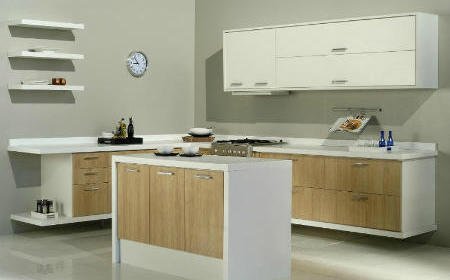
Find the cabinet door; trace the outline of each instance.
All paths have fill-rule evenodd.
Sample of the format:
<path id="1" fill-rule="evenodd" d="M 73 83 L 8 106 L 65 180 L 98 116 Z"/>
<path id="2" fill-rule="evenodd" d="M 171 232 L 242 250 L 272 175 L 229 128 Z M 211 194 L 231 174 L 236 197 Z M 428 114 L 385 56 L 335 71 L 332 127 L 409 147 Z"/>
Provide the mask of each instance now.
<path id="1" fill-rule="evenodd" d="M 337 191 L 337 218 L 336 222 L 339 224 L 350 225 L 355 226 L 359 226 L 363 227 L 366 223 L 366 213 L 365 208 L 361 201 L 364 198 L 357 194 L 351 192 L 343 191 Z"/>
<path id="2" fill-rule="evenodd" d="M 98 184 L 93 184 L 79 185 L 73 186 L 73 207 L 72 211 L 74 217 L 111 213 L 108 204 L 108 184 L 104 183 L 100 183 Z"/>
<path id="3" fill-rule="evenodd" d="M 324 157 L 318 156 L 300 156 L 296 155 L 298 156 L 293 156 L 294 160 L 293 165 L 294 169 L 293 184 L 297 186 L 320 188 L 324 186 L 324 170 L 325 164 Z"/>
<path id="4" fill-rule="evenodd" d="M 184 169 L 178 168 L 169 168 L 152 166 L 150 169 L 150 244 L 163 247 L 180 250 L 184 250 L 184 191 Z"/>
<path id="5" fill-rule="evenodd" d="M 350 173 L 348 161 L 350 161 L 346 158 L 329 157 L 325 158 L 324 184 L 324 188 L 328 189 L 345 190 L 350 190 Z"/>
<path id="6" fill-rule="evenodd" d="M 375 160 L 357 159 L 349 159 L 350 169 L 350 178 L 351 190 L 355 192 L 372 193 L 379 194 L 383 194 L 383 184 L 384 168 L 383 163 Z"/>
<path id="7" fill-rule="evenodd" d="M 415 16 L 405 16 L 403 17 L 396 17 L 347 21 L 331 23 L 284 27 L 277 29 L 277 57 L 309 56 L 318 55 L 325 55 L 349 53 L 387 52 L 392 51 L 415 50 L 415 36 L 416 32 L 415 23 Z"/>
<path id="8" fill-rule="evenodd" d="M 313 220 L 317 221 L 334 223 L 336 220 L 336 191 L 332 190 L 318 189 L 313 189 Z"/>
<path id="9" fill-rule="evenodd" d="M 313 189 L 304 187 L 293 187 L 292 202 L 292 217 L 298 219 L 304 219 L 311 220 L 313 211 L 313 203 L 312 199 L 313 193 Z"/>
<path id="10" fill-rule="evenodd" d="M 384 215 L 385 217 L 385 228 L 386 230 L 397 231 L 401 231 L 401 198 L 397 196 L 385 195 Z"/>
<path id="11" fill-rule="evenodd" d="M 224 187 L 223 172 L 194 170 L 186 169 L 185 172 L 185 250 L 192 253 L 218 258 L 223 258 L 223 242 L 224 220 Z"/>
<path id="12" fill-rule="evenodd" d="M 132 164 L 118 163 L 118 234 L 120 239 L 125 239 L 145 243 L 149 243 L 149 209 L 149 166 Z"/>
<path id="13" fill-rule="evenodd" d="M 277 85 L 281 88 L 334 88 L 357 87 L 379 87 L 402 86 L 414 86 L 416 83 L 416 58 L 415 51 L 402 51 L 399 52 L 351 54 L 328 56 L 317 56 L 303 57 L 281 58 L 277 58 Z"/>
<path id="14" fill-rule="evenodd" d="M 228 32 L 224 34 L 224 89 L 230 91 L 237 91 L 240 89 L 258 89 L 271 88 L 275 86 L 275 29 L 258 30 L 237 32 Z"/>

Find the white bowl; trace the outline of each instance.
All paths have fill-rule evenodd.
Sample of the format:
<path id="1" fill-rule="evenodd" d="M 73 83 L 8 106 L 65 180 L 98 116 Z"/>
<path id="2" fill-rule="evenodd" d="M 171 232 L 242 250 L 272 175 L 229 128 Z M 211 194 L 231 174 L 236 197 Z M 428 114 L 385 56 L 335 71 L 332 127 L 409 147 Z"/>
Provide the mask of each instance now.
<path id="1" fill-rule="evenodd" d="M 197 153 L 199 150 L 199 146 L 184 146 L 183 148 L 182 146 L 183 153 L 188 155 L 192 155 Z"/>
<path id="2" fill-rule="evenodd" d="M 173 147 L 167 146 L 162 146 L 157 148 L 158 152 L 158 153 L 163 154 L 169 154 L 173 152 Z"/>
<path id="3" fill-rule="evenodd" d="M 102 132 L 102 137 L 107 138 L 112 138 L 114 135 L 112 133 L 108 132 Z"/>
<path id="4" fill-rule="evenodd" d="M 189 133 L 196 135 L 200 135 L 200 136 L 204 135 L 208 135 L 212 133 L 212 129 L 208 128 L 191 128 L 189 131 Z"/>

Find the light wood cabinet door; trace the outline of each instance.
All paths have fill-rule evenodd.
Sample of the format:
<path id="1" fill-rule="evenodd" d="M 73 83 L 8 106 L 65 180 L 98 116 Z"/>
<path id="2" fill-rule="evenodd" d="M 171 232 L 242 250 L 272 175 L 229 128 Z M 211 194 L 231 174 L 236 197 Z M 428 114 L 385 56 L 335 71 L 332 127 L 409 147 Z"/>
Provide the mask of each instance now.
<path id="1" fill-rule="evenodd" d="M 185 182 L 184 173 L 184 169 L 178 168 L 170 168 L 155 166 L 150 166 L 150 244 L 162 247 L 179 250 L 185 250 L 184 240 L 185 236 L 185 226 L 184 222 L 185 216 L 185 190 L 184 186 Z"/>
<path id="2" fill-rule="evenodd" d="M 107 167 L 108 161 L 108 157 L 107 153 L 101 152 L 97 152 L 99 153 L 77 153 L 72 155 L 72 159 L 73 167 L 74 169 L 85 168 L 102 168 Z"/>
<path id="3" fill-rule="evenodd" d="M 303 156 L 293 155 L 294 160 L 293 165 L 294 170 L 293 181 L 295 186 L 311 187 L 316 188 L 323 188 L 325 180 L 324 179 L 325 164 L 324 157 L 318 156 Z"/>
<path id="4" fill-rule="evenodd" d="M 384 213 L 385 219 L 385 223 L 384 227 L 386 230 L 397 231 L 401 231 L 401 198 L 397 196 L 385 195 Z"/>
<path id="5" fill-rule="evenodd" d="M 340 224 L 356 226 L 364 226 L 366 223 L 366 212 L 359 196 L 359 195 L 351 192 L 343 191 L 339 191 L 336 193 L 337 197 L 337 211 L 336 215 L 337 215 L 336 223 Z"/>
<path id="6" fill-rule="evenodd" d="M 397 161 L 381 160 L 352 159 L 349 160 L 350 178 L 350 189 L 355 192 L 359 192 L 375 194 L 382 194 L 401 195 L 401 162 Z"/>
<path id="7" fill-rule="evenodd" d="M 294 186 L 292 196 L 292 217 L 296 219 L 303 219 L 312 220 L 313 210 L 313 188 L 299 187 Z"/>
<path id="8" fill-rule="evenodd" d="M 325 161 L 324 166 L 325 171 L 324 172 L 324 188 L 328 189 L 345 190 L 351 190 L 350 185 L 350 171 L 348 161 L 350 160 L 346 158 L 332 157 L 326 157 L 324 161 Z"/>
<path id="9" fill-rule="evenodd" d="M 110 213 L 108 207 L 108 184 L 104 183 L 98 184 L 90 184 L 73 186 L 73 204 L 72 213 L 74 217 L 94 215 L 101 214 Z"/>
<path id="10" fill-rule="evenodd" d="M 118 234 L 120 239 L 125 239 L 145 243 L 149 243 L 149 209 L 149 166 L 132 164 L 118 163 Z"/>
<path id="11" fill-rule="evenodd" d="M 185 250 L 192 253 L 218 258 L 223 258 L 223 242 L 224 220 L 224 181 L 223 172 L 185 169 Z"/>
<path id="12" fill-rule="evenodd" d="M 336 220 L 336 210 L 337 204 L 336 195 L 336 191 L 332 190 L 320 189 L 313 189 L 313 220 L 317 221 L 334 223 Z"/>

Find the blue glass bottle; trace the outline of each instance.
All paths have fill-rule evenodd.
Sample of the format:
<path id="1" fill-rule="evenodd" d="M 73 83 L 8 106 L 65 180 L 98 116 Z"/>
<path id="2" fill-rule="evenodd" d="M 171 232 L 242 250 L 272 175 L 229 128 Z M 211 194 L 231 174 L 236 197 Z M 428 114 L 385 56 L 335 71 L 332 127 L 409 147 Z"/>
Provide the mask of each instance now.
<path id="1" fill-rule="evenodd" d="M 394 146 L 394 141 L 392 135 L 392 131 L 389 131 L 389 134 L 387 142 L 387 146 L 389 147 Z"/>
<path id="2" fill-rule="evenodd" d="M 386 147 L 386 144 L 385 135 L 384 131 L 380 131 L 380 134 L 379 147 Z"/>

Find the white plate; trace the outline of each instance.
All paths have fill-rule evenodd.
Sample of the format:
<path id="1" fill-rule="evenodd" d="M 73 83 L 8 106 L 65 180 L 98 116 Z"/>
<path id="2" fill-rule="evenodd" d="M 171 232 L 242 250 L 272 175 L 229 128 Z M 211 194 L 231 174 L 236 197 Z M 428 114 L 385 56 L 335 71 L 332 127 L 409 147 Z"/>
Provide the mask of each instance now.
<path id="1" fill-rule="evenodd" d="M 34 52 L 38 52 L 53 53 L 61 49 L 59 48 L 43 47 L 36 47 L 28 49 L 29 51 Z"/>
<path id="2" fill-rule="evenodd" d="M 33 80 L 29 81 L 21 81 L 21 84 L 24 85 L 46 85 L 50 84 L 50 81 L 48 80 Z"/>

